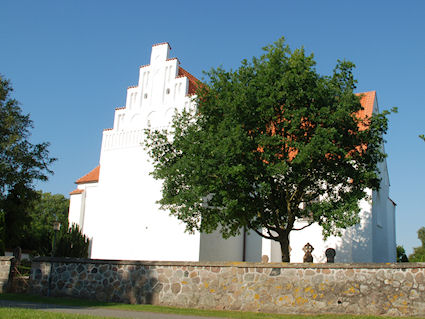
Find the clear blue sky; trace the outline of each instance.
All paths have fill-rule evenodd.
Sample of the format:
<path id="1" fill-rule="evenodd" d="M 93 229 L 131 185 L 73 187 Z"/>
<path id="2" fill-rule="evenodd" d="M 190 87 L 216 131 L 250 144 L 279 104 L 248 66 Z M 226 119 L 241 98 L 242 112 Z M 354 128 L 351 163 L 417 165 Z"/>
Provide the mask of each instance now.
<path id="1" fill-rule="evenodd" d="M 14 95 L 22 104 L 23 110 L 30 114 L 35 126 L 32 138 L 33 142 L 50 141 L 51 154 L 59 159 L 53 167 L 55 174 L 48 182 L 36 185 L 47 192 L 67 194 L 75 188 L 73 182 L 98 164 L 102 130 L 112 126 L 115 107 L 124 106 L 127 86 L 137 84 L 139 66 L 148 63 L 152 43 L 169 42 L 172 47 L 172 55 L 179 58 L 183 67 L 197 77 L 202 78 L 202 71 L 213 67 L 238 68 L 242 59 L 260 55 L 262 47 L 284 35 L 292 48 L 303 46 L 315 54 L 318 72 L 329 75 L 338 59 L 346 59 L 355 62 L 359 92 L 377 90 L 380 110 L 399 107 L 399 114 L 391 116 L 386 147 L 391 186 L 390 196 L 397 204 L 397 242 L 411 252 L 412 247 L 420 245 L 416 232 L 418 228 L 425 225 L 425 143 L 418 138 L 419 133 L 425 133 L 425 1 L 343 1 L 339 0 L 309 1 L 300 0 L 256 1 L 223 0 L 209 1 L 114 1 L 98 0 L 48 1 L 21 0 L 17 1 L 2 1 L 0 8 L 0 73 L 12 80 L 15 91 Z"/>

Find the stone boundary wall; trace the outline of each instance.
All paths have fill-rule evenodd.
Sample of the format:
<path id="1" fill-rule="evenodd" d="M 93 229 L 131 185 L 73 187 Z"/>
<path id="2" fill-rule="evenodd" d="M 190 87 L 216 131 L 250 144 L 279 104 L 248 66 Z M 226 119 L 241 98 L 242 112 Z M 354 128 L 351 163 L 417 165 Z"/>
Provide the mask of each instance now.
<path id="1" fill-rule="evenodd" d="M 13 293 L 26 293 L 28 292 L 29 282 L 29 276 L 14 276 L 14 277 L 9 285 L 8 292 Z"/>
<path id="2" fill-rule="evenodd" d="M 167 262 L 102 260 L 51 258 L 40 258 L 33 259 L 30 281 L 30 292 L 41 295 L 66 296 L 95 299 L 101 301 L 149 304 L 183 307 L 269 312 L 274 313 L 339 313 L 425 316 L 425 263 L 373 264 L 304 264 L 235 262 L 231 263 L 205 262 Z"/>
<path id="3" fill-rule="evenodd" d="M 7 291 L 9 287 L 9 282 L 11 278 L 11 272 L 13 265 L 14 257 L 10 256 L 0 256 L 0 293 L 3 293 Z"/>

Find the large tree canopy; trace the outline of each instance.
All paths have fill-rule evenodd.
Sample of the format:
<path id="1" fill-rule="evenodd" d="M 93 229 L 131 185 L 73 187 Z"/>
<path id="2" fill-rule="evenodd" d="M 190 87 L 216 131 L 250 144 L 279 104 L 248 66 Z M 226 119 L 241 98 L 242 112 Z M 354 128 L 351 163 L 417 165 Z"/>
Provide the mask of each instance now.
<path id="1" fill-rule="evenodd" d="M 196 107 L 175 114 L 170 130 L 147 130 L 146 144 L 154 163 L 153 177 L 163 180 L 161 206 L 186 223 L 188 231 L 210 232 L 219 229 L 224 237 L 235 236 L 243 227 L 253 230 L 261 236 L 280 242 L 283 261 L 289 261 L 289 236 L 297 219 L 305 218 L 322 226 L 326 235 L 339 233 L 340 229 L 356 224 L 359 220 L 359 200 L 366 198 L 366 188 L 378 188 L 380 182 L 377 165 L 386 156 L 383 152 L 383 135 L 387 129 L 387 112 L 368 117 L 358 116 L 361 110 L 360 97 L 354 94 L 355 82 L 352 72 L 354 64 L 344 61 L 338 62 L 331 76 L 321 76 L 316 70 L 313 55 L 306 55 L 304 49 L 290 50 L 283 38 L 264 49 L 264 55 L 249 62 L 245 60 L 236 71 L 226 71 L 220 68 L 209 71 L 207 83 L 199 86 L 195 100 Z"/>
<path id="2" fill-rule="evenodd" d="M 4 230 L 2 235 L 3 239 L 21 232 L 24 226 L 28 221 L 28 217 L 24 214 L 25 208 L 37 195 L 33 189 L 33 185 L 34 181 L 39 180 L 45 181 L 52 172 L 49 168 L 50 164 L 56 159 L 49 157 L 48 143 L 32 144 L 29 140 L 32 123 L 28 115 L 23 114 L 18 102 L 11 97 L 12 88 L 9 82 L 0 75 L 0 220 L 3 224 L 0 228 Z M 2 249 L 2 238 L 0 238 L 0 252 Z"/>

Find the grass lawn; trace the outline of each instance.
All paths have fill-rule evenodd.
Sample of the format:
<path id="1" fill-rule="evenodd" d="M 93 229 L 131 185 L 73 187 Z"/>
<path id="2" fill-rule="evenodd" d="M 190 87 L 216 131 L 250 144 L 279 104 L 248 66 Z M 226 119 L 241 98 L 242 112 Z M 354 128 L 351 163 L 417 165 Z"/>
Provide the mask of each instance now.
<path id="1" fill-rule="evenodd" d="M 393 319 L 393 317 L 354 315 L 332 315 L 328 314 L 316 315 L 287 315 L 230 311 L 208 310 L 192 309 L 171 307 L 148 305 L 132 305 L 128 304 L 100 302 L 82 299 L 68 298 L 43 297 L 24 294 L 0 294 L 0 299 L 7 300 L 54 304 L 61 305 L 79 307 L 88 307 L 105 308 L 121 310 L 138 311 L 176 314 L 185 315 L 192 315 L 210 317 L 235 318 L 244 319 L 308 319 L 312 318 L 319 319 L 378 319 L 390 318 Z M 39 310 L 33 310 L 13 308 L 0 308 L 0 318 L 38 318 L 56 319 L 61 318 L 67 319 L 74 318 L 83 319 L 102 318 L 104 317 L 97 317 L 77 315 L 50 313 Z M 410 317 L 412 318 L 421 319 L 418 317 Z"/>
<path id="2" fill-rule="evenodd" d="M 44 311 L 27 309 L 15 308 L 0 308 L 0 319 L 6 318 L 11 319 L 103 319 L 101 318 L 108 319 L 114 319 L 111 317 L 104 317 L 80 315 L 67 314 L 46 312 Z"/>

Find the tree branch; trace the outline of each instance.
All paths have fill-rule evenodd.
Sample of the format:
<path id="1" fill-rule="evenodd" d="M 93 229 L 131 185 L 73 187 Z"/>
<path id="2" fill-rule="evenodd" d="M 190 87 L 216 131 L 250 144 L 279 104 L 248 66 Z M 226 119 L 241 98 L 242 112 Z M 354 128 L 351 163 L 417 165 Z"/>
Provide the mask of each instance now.
<path id="1" fill-rule="evenodd" d="M 275 240 L 279 237 L 272 236 L 268 230 L 268 232 L 270 236 L 265 235 L 261 232 L 255 229 L 251 229 L 253 230 L 260 236 L 264 238 L 272 240 Z"/>
<path id="2" fill-rule="evenodd" d="M 315 222 L 313 221 L 311 222 L 307 225 L 304 226 L 300 228 L 294 228 L 291 230 L 293 230 L 297 231 L 302 230 L 309 226 L 310 226 Z"/>

